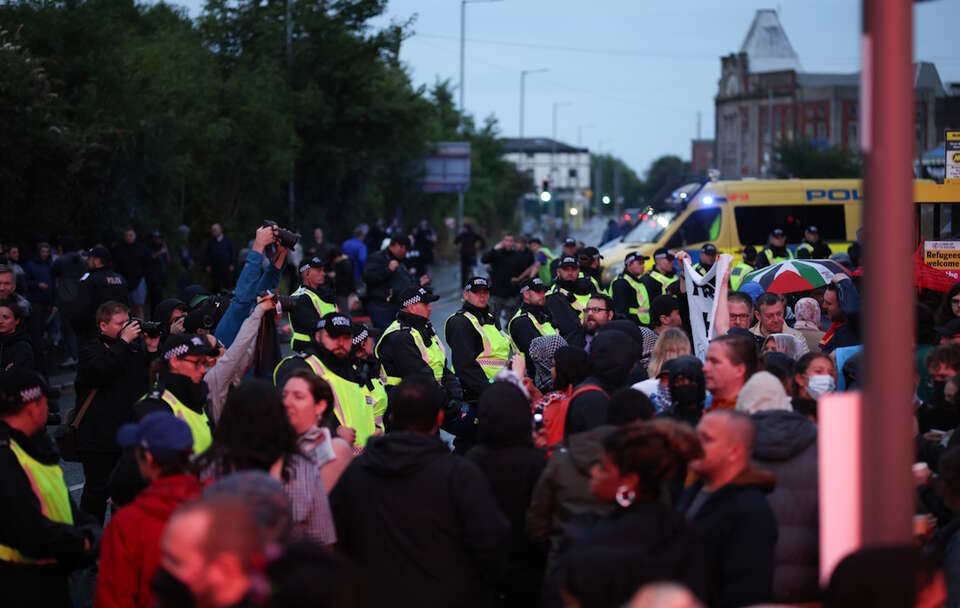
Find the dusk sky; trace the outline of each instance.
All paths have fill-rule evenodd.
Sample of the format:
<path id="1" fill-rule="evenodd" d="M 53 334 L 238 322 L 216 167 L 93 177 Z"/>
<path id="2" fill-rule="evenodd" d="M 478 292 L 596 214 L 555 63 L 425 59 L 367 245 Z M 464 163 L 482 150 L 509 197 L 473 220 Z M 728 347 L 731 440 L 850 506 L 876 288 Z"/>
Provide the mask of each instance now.
<path id="1" fill-rule="evenodd" d="M 570 0 L 503 0 L 495 3 L 468 3 L 465 106 L 478 119 L 495 114 L 505 137 L 518 135 L 520 70 L 548 68 L 548 73 L 527 76 L 525 136 L 550 136 L 553 102 L 569 104 L 559 108 L 558 138 L 575 145 L 581 132 L 583 146 L 620 156 L 641 175 L 651 161 L 662 154 L 690 155 L 690 139 L 696 136 L 698 111 L 702 116 L 702 137 L 714 137 L 714 102 L 720 70 L 720 56 L 739 50 L 757 8 L 778 8 L 782 24 L 806 72 L 856 72 L 860 65 L 860 0 L 784 0 L 779 5 L 738 0 L 707 2 L 703 0 L 595 0 L 589 3 Z M 458 80 L 460 4 L 459 0 L 391 0 L 387 16 L 376 24 L 416 19 L 400 53 L 416 84 L 432 84 L 438 79 Z M 960 80 L 960 50 L 948 24 L 960 23 L 960 2 L 941 0 L 916 5 L 914 29 L 915 59 L 934 62 L 944 83 Z M 201 0 L 184 2 L 196 17 Z"/>

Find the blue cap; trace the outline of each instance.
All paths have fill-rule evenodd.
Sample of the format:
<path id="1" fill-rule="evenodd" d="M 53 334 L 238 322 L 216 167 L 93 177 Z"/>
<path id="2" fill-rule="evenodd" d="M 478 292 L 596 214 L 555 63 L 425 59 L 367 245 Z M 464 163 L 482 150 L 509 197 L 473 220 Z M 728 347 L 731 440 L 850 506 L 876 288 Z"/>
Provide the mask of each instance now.
<path id="1" fill-rule="evenodd" d="M 192 433 L 187 423 L 168 412 L 154 412 L 145 416 L 139 423 L 122 425 L 117 434 L 117 442 L 120 447 L 140 447 L 149 452 L 156 458 L 160 459 L 182 453 L 192 448 L 193 444 L 193 438 Z"/>
<path id="2" fill-rule="evenodd" d="M 763 287 L 759 284 L 753 281 L 743 282 L 737 291 L 748 294 L 755 304 L 760 295 L 764 293 Z"/>

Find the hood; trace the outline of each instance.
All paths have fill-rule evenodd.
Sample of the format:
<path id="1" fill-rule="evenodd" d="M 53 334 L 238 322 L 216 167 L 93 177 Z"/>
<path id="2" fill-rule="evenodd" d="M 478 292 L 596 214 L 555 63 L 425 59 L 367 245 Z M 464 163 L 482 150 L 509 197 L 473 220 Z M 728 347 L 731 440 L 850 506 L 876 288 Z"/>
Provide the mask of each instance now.
<path id="1" fill-rule="evenodd" d="M 185 311 L 188 310 L 186 303 L 176 298 L 171 298 L 160 301 L 155 307 L 152 319 L 154 320 L 158 320 L 166 326 L 169 325 L 170 316 L 176 308 L 181 308 Z"/>
<path id="2" fill-rule="evenodd" d="M 495 382 L 485 390 L 479 400 L 478 407 L 478 438 L 480 443 L 492 447 L 519 447 L 532 445 L 532 414 L 530 404 L 520 389 L 509 382 Z"/>
<path id="3" fill-rule="evenodd" d="M 587 431 L 570 436 L 567 440 L 568 444 L 566 449 L 575 467 L 585 476 L 589 476 L 591 467 L 599 460 L 603 452 L 603 443 L 607 436 L 617 428 L 611 425 L 603 425 Z"/>
<path id="4" fill-rule="evenodd" d="M 7 347 L 16 343 L 25 341 L 29 343 L 29 337 L 27 334 L 26 329 L 25 318 L 12 334 L 4 335 L 0 335 L 0 346 Z"/>
<path id="5" fill-rule="evenodd" d="M 803 415 L 790 411 L 765 411 L 756 413 L 752 417 L 755 429 L 755 438 L 753 450 L 754 459 L 764 462 L 777 462 L 789 460 L 806 449 L 817 440 L 817 427 Z"/>
<path id="6" fill-rule="evenodd" d="M 170 514 L 183 503 L 200 496 L 202 492 L 201 483 L 192 475 L 184 474 L 157 478 L 143 490 L 136 500 L 136 506 L 153 519 L 164 520 L 168 519 Z"/>
<path id="7" fill-rule="evenodd" d="M 625 333 L 615 330 L 598 332 L 591 342 L 589 355 L 590 367 L 590 375 L 599 380 L 602 386 L 610 392 L 624 385 L 634 362 L 638 357 L 638 350 L 632 340 Z"/>
<path id="8" fill-rule="evenodd" d="M 405 431 L 397 431 L 386 435 L 373 438 L 369 440 L 365 450 L 358 460 L 361 465 L 372 473 L 381 477 L 404 477 L 412 475 L 439 458 L 449 455 L 449 449 L 439 437 L 424 433 Z"/>
<path id="9" fill-rule="evenodd" d="M 736 407 L 737 411 L 752 414 L 762 411 L 792 411 L 791 403 L 780 380 L 770 372 L 760 371 L 753 374 L 742 387 L 737 398 Z"/>
<path id="10" fill-rule="evenodd" d="M 620 331 L 631 339 L 637 351 L 645 355 L 647 354 L 645 344 L 644 334 L 640 327 L 632 321 L 624 319 L 613 320 L 599 327 L 597 331 L 597 334 L 608 331 Z"/>

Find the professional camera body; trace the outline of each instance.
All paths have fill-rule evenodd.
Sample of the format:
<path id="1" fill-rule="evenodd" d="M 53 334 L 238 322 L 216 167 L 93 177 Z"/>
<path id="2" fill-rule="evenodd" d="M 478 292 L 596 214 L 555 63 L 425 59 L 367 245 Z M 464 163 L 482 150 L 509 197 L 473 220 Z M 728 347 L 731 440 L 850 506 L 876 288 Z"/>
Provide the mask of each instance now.
<path id="1" fill-rule="evenodd" d="M 300 234 L 284 228 L 280 227 L 277 222 L 270 220 L 264 220 L 263 226 L 277 229 L 276 243 L 284 247 L 289 250 L 294 248 L 301 237 Z"/>
<path id="2" fill-rule="evenodd" d="M 131 317 L 125 326 L 128 326 L 135 323 L 139 325 L 142 333 L 145 337 L 156 338 L 161 337 L 164 332 L 164 323 L 157 321 L 146 321 L 142 319 L 134 317 Z"/>

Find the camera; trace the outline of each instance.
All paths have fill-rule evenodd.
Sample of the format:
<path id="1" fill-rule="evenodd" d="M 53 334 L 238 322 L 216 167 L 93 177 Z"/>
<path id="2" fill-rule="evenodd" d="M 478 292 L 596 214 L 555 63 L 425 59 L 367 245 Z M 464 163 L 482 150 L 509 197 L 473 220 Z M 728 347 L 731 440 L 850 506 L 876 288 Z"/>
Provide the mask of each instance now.
<path id="1" fill-rule="evenodd" d="M 265 227 L 277 228 L 277 233 L 276 242 L 284 247 L 288 249 L 293 249 L 296 245 L 301 237 L 300 234 L 284 228 L 280 227 L 277 222 L 270 220 L 264 220 L 263 225 Z"/>
<path id="2" fill-rule="evenodd" d="M 130 318 L 125 327 L 134 324 L 138 324 L 143 335 L 152 338 L 160 337 L 163 333 L 164 329 L 164 323 L 157 321 L 149 322 L 139 318 L 133 317 Z"/>
<path id="3" fill-rule="evenodd" d="M 278 312 L 283 313 L 283 311 L 292 311 L 298 302 L 299 296 L 285 296 L 267 291 L 258 293 L 258 297 L 269 297 L 279 308 Z"/>

